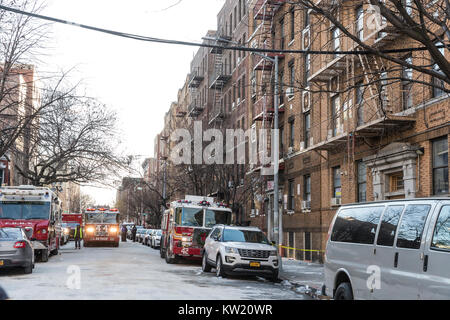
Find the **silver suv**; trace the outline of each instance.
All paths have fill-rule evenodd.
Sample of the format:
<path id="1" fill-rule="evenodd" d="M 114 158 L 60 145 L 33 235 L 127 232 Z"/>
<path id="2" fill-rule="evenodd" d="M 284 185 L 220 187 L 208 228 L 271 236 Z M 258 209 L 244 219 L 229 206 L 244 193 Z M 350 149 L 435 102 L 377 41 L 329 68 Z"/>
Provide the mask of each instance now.
<path id="1" fill-rule="evenodd" d="M 241 227 L 235 226 L 215 225 L 211 231 L 205 241 L 202 259 L 202 270 L 205 272 L 210 272 L 212 267 L 216 267 L 216 276 L 225 277 L 230 274 L 249 275 L 259 275 L 268 278 L 273 281 L 277 280 L 278 276 L 280 261 L 277 250 L 267 239 L 263 232 L 259 228 L 253 227 Z"/>

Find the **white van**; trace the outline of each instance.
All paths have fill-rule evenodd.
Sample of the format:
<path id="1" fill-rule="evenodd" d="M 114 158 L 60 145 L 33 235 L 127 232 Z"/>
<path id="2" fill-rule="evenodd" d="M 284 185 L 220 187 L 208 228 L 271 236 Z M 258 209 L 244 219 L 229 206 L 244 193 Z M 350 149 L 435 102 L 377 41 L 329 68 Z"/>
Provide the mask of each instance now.
<path id="1" fill-rule="evenodd" d="M 329 230 L 324 264 L 325 276 L 324 293 L 336 299 L 450 299 L 450 198 L 429 198 L 421 199 L 396 200 L 347 205 L 340 207 L 333 220 Z"/>

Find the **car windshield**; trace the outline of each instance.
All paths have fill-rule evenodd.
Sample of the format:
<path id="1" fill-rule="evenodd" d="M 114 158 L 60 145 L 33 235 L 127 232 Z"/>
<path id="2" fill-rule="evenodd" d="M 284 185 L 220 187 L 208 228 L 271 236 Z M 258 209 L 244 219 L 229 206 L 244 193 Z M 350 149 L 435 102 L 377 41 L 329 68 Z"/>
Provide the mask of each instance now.
<path id="1" fill-rule="evenodd" d="M 107 212 L 88 212 L 86 216 L 86 222 L 89 223 L 118 223 L 118 214 L 114 212 L 109 213 Z"/>
<path id="2" fill-rule="evenodd" d="M 22 234 L 19 228 L 1 228 L 0 231 L 0 241 L 5 241 L 18 239 L 22 238 Z"/>
<path id="3" fill-rule="evenodd" d="M 211 227 L 217 224 L 223 224 L 227 225 L 231 224 L 231 211 L 225 210 L 217 210 L 207 209 L 206 211 L 205 222 L 205 226 L 207 227 Z"/>
<path id="4" fill-rule="evenodd" d="M 80 223 L 66 223 L 66 225 L 65 223 L 66 227 L 74 228 Z"/>
<path id="5" fill-rule="evenodd" d="M 248 242 L 253 243 L 270 244 L 265 235 L 260 231 L 243 230 L 235 229 L 227 229 L 225 228 L 223 236 L 224 242 Z"/>
<path id="6" fill-rule="evenodd" d="M 181 210 L 177 210 L 176 221 L 177 224 L 181 226 L 191 226 L 195 227 L 202 226 L 203 224 L 203 208 L 184 208 Z"/>
<path id="7" fill-rule="evenodd" d="M 156 235 L 161 236 L 162 235 L 162 231 L 160 230 L 158 230 L 156 234 Z"/>
<path id="8" fill-rule="evenodd" d="M 17 220 L 21 219 L 26 220 L 37 219 L 41 219 L 45 220 L 49 219 L 50 213 L 50 202 L 12 202 L 0 201 L 0 219 L 12 219 Z"/>

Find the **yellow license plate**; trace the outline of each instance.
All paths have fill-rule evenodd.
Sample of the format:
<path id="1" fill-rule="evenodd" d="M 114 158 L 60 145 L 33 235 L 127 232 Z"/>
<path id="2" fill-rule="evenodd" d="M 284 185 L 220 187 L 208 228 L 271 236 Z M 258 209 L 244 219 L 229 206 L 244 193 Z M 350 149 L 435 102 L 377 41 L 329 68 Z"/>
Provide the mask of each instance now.
<path id="1" fill-rule="evenodd" d="M 250 267 L 260 267 L 260 265 L 261 267 L 260 262 L 250 262 Z"/>
<path id="2" fill-rule="evenodd" d="M 0 260 L 0 266 L 3 266 L 4 265 L 4 261 L 2 260 Z"/>

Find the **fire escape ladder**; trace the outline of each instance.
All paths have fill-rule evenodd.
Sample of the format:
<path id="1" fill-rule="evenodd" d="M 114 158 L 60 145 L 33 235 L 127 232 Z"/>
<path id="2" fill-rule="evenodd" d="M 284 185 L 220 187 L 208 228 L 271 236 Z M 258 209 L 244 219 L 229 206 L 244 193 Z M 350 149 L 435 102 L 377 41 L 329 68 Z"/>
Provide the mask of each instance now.
<path id="1" fill-rule="evenodd" d="M 374 110 L 378 110 L 379 112 L 379 107 L 376 101 L 377 101 L 379 96 L 378 87 L 377 85 L 373 83 L 374 76 L 374 72 L 373 68 L 371 68 L 369 59 L 368 58 L 366 54 L 362 55 L 363 54 L 358 54 L 359 59 L 361 64 L 367 85 L 369 89 L 370 96 L 368 100 L 371 101 L 375 107 Z M 370 73 L 371 77 L 368 77 Z M 374 104 L 373 101 L 374 101 L 376 102 Z M 378 71 L 380 70 L 375 70 Z"/>

